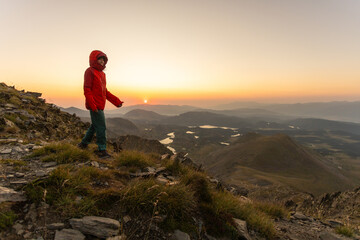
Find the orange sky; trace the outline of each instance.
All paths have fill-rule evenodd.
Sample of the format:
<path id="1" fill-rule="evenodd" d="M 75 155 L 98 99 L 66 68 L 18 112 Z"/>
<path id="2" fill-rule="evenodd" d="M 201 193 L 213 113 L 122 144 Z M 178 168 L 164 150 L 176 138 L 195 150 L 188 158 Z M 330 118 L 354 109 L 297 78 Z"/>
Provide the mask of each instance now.
<path id="1" fill-rule="evenodd" d="M 146 98 L 150 104 L 167 104 L 214 105 L 238 100 L 276 102 L 297 102 L 347 100 L 360 100 L 360 0 L 290 0 L 262 0 L 231 0 L 217 1 L 213 0 L 153 1 L 142 0 L 122 1 L 94 1 L 0 0 L 0 48 L 2 57 L 0 61 L 0 80 L 19 89 L 42 92 L 47 100 L 61 106 L 85 107 L 82 89 L 84 71 L 88 66 L 88 54 L 96 48 L 108 54 L 109 60 L 106 71 L 109 91 L 120 97 L 127 105 L 143 103 Z"/>

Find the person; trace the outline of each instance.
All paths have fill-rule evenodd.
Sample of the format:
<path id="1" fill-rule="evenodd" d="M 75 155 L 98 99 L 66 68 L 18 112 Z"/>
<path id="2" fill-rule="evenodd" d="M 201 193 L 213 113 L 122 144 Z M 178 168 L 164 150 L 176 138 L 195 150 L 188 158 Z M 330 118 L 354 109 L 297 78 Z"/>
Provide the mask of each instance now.
<path id="1" fill-rule="evenodd" d="M 92 140 L 95 133 L 96 135 L 96 143 L 98 147 L 97 155 L 101 158 L 108 158 L 112 156 L 106 151 L 106 128 L 104 111 L 106 100 L 110 101 L 114 105 L 117 107 L 121 107 L 123 103 L 120 99 L 109 92 L 106 87 L 106 76 L 103 71 L 105 68 L 108 61 L 106 54 L 99 50 L 95 50 L 91 52 L 89 59 L 90 67 L 85 71 L 84 78 L 84 92 L 86 103 L 86 107 L 90 112 L 91 124 L 85 135 L 81 141 L 78 145 L 81 149 L 86 149 L 88 145 Z"/>

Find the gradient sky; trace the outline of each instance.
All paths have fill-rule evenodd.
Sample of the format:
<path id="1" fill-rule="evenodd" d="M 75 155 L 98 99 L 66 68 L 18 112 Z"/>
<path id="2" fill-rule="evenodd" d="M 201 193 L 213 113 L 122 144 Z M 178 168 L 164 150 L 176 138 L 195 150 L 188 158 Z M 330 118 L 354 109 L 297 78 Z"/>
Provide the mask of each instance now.
<path id="1" fill-rule="evenodd" d="M 266 102 L 298 102 L 344 100 L 360 100 L 360 1 L 356 0 L 216 0 L 131 0 L 127 1 L 111 0 L 96 1 L 14 0 L 0 0 L 0 80 L 19 89 L 42 92 L 47 100 L 61 106 L 75 106 L 84 108 L 83 86 L 83 75 L 88 65 L 88 54 L 95 49 L 103 50 L 109 57 L 106 71 L 109 90 L 128 105 L 142 103 L 146 98 L 150 104 L 175 104 L 212 105 L 239 100 Z M 112 108 L 109 102 L 106 108 Z"/>

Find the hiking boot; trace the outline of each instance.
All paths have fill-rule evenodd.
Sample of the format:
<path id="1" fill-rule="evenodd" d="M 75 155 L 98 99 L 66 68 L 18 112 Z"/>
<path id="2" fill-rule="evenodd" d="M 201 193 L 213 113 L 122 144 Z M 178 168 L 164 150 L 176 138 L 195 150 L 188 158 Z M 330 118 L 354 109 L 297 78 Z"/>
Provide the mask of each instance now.
<path id="1" fill-rule="evenodd" d="M 85 149 L 89 146 L 88 145 L 81 142 L 77 145 L 80 149 Z"/>
<path id="2" fill-rule="evenodd" d="M 111 158 L 112 156 L 105 150 L 101 150 L 103 151 L 98 151 L 97 154 L 99 158 L 103 159 L 107 158 Z"/>

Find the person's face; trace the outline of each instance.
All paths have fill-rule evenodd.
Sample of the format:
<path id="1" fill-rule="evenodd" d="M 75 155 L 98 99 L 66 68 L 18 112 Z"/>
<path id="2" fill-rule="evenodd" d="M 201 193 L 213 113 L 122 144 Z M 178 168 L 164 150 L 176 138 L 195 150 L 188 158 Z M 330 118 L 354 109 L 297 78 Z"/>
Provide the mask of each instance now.
<path id="1" fill-rule="evenodd" d="M 102 66 L 106 65 L 105 64 L 105 62 L 104 58 L 100 57 L 102 58 L 100 58 L 96 61 Z"/>

